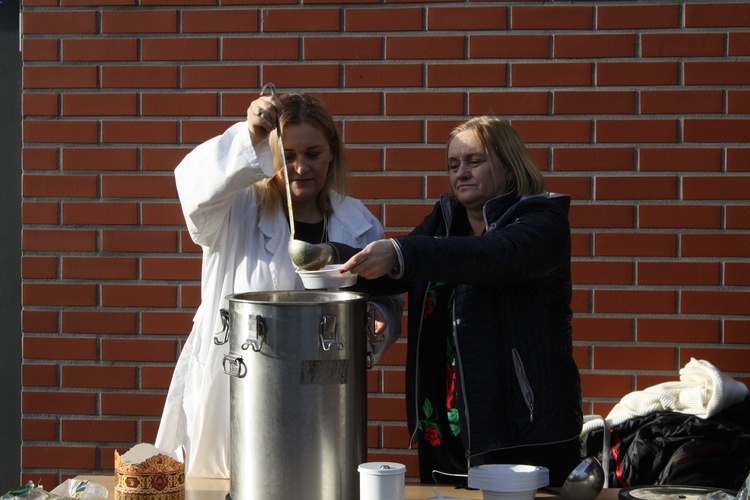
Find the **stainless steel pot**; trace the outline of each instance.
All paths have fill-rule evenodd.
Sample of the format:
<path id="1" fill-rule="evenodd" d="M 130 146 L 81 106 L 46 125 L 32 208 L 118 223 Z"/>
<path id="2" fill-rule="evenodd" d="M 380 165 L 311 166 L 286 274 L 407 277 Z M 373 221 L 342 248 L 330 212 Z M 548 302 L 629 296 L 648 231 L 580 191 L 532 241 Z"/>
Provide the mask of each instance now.
<path id="1" fill-rule="evenodd" d="M 228 297 L 229 309 L 222 311 L 228 330 L 230 353 L 223 358 L 223 370 L 230 376 L 231 468 L 229 499 L 233 500 L 270 499 L 359 499 L 358 465 L 366 461 L 366 381 L 368 318 L 366 298 L 363 294 L 335 291 L 282 291 L 234 294 Z"/>

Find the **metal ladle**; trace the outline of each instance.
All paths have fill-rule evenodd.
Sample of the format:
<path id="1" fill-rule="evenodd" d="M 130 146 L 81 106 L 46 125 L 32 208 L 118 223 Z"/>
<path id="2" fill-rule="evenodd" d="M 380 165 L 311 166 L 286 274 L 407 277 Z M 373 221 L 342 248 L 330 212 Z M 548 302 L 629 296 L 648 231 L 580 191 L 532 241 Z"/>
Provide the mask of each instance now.
<path id="1" fill-rule="evenodd" d="M 589 457 L 584 460 L 569 474 L 560 491 L 560 496 L 561 500 L 592 500 L 596 498 L 604 487 L 605 479 L 605 473 L 599 461 L 594 457 Z"/>
<path id="2" fill-rule="evenodd" d="M 290 185 L 281 130 L 279 117 L 277 117 L 276 124 L 276 130 L 278 139 L 286 192 L 287 205 L 290 228 L 290 238 L 288 246 L 288 251 L 292 261 L 299 269 L 308 270 L 318 270 L 325 266 L 331 259 L 331 255 L 323 251 L 320 247 L 304 241 L 295 239 L 295 228 Z M 262 89 L 260 95 L 264 95 L 269 89 L 272 96 L 276 96 L 276 89 L 274 83 L 266 83 Z"/>

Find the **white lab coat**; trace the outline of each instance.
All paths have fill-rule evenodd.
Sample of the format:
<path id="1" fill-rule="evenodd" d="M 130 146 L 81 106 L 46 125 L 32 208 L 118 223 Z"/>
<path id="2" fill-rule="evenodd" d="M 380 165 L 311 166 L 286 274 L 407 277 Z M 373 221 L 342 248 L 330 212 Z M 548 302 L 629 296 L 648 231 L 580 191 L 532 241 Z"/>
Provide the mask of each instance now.
<path id="1" fill-rule="evenodd" d="M 194 318 L 193 327 L 176 365 L 155 444 L 157 448 L 171 453 L 183 447 L 186 453 L 186 472 L 189 477 L 229 478 L 230 465 L 229 408 L 229 376 L 222 371 L 222 360 L 230 344 L 215 345 L 212 338 L 223 330 L 219 310 L 229 308 L 226 296 L 240 292 L 303 289 L 303 285 L 292 264 L 287 249 L 290 232 L 284 212 L 280 207 L 275 213 L 260 215 L 251 185 L 273 174 L 273 163 L 267 140 L 253 146 L 246 121 L 232 126 L 222 135 L 203 143 L 185 157 L 175 170 L 178 193 L 191 238 L 203 248 L 201 304 Z M 328 222 L 328 239 L 361 248 L 369 242 L 383 237 L 382 226 L 360 201 L 331 193 L 334 213 Z M 384 344 L 389 347 L 400 333 L 400 307 L 379 307 L 389 325 Z"/>

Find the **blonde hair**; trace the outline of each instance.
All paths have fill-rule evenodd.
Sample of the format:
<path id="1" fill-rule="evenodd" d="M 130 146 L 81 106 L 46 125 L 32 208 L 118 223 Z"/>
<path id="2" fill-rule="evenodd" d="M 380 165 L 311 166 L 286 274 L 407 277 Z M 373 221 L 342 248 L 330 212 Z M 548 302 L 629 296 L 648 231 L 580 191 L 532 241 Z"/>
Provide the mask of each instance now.
<path id="1" fill-rule="evenodd" d="M 508 186 L 508 191 L 515 188 L 518 196 L 541 194 L 546 189 L 544 180 L 537 167 L 529 155 L 524 143 L 513 127 L 506 121 L 495 117 L 481 116 L 470 119 L 453 129 L 446 144 L 449 146 L 457 134 L 469 130 L 473 132 L 485 152 L 489 161 L 491 161 L 490 151 L 494 151 L 500 160 L 501 165 L 492 165 L 491 172 L 495 180 L 496 169 L 504 168 L 513 174 Z"/>
<path id="2" fill-rule="evenodd" d="M 343 196 L 347 195 L 349 171 L 343 144 L 334 121 L 328 110 L 321 100 L 310 95 L 296 93 L 289 95 L 285 103 L 279 119 L 282 136 L 286 126 L 307 123 L 319 129 L 326 139 L 332 156 L 325 183 L 317 197 L 317 204 L 324 215 L 329 216 L 334 212 L 329 195 L 331 190 Z M 274 160 L 274 176 L 252 185 L 262 211 L 273 211 L 279 206 L 286 207 L 286 193 L 282 169 L 284 164 L 282 160 L 284 152 L 280 151 L 278 137 L 275 129 L 269 136 L 270 145 Z"/>

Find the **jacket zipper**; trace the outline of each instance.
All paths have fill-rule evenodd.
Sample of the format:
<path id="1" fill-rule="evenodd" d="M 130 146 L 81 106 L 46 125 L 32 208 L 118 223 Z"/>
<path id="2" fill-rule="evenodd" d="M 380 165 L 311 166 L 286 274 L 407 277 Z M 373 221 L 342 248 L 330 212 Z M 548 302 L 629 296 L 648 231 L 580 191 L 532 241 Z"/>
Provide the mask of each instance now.
<path id="1" fill-rule="evenodd" d="M 466 447 L 465 456 L 467 463 L 467 472 L 471 466 L 471 451 L 470 453 L 471 445 L 470 418 L 468 404 L 466 400 L 465 379 L 463 375 L 463 368 L 457 332 L 457 325 L 455 304 L 455 300 L 452 306 L 452 331 L 456 352 L 457 367 L 459 372 L 459 377 L 460 381 L 462 405 L 466 424 Z"/>
<path id="2" fill-rule="evenodd" d="M 514 366 L 514 370 L 518 379 L 520 389 L 529 411 L 529 423 L 533 422 L 534 412 L 534 394 L 528 381 L 520 355 L 516 348 L 512 348 L 512 353 Z"/>
<path id="3" fill-rule="evenodd" d="M 420 346 L 422 335 L 422 330 L 424 315 L 424 306 L 428 292 L 429 292 L 431 282 L 428 282 L 422 301 L 422 306 L 421 310 L 420 323 L 417 336 L 416 357 L 415 362 L 416 366 L 415 371 L 415 397 L 414 401 L 415 407 L 415 426 L 412 431 L 409 442 L 409 448 L 410 450 L 416 441 L 419 427 L 419 403 L 418 392 L 420 375 L 419 374 L 419 368 Z"/>

